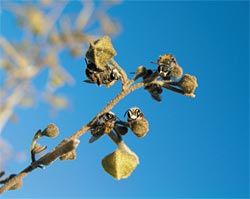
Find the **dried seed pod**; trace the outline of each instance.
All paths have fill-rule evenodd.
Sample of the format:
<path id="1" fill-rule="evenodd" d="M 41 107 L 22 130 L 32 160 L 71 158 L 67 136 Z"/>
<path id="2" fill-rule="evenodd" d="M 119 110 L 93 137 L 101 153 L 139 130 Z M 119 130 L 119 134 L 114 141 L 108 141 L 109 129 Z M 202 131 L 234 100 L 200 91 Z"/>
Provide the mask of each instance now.
<path id="1" fill-rule="evenodd" d="M 130 176 L 132 172 L 133 172 L 139 163 L 139 159 L 136 154 L 129 149 L 124 143 L 120 143 L 118 149 L 117 149 L 112 153 L 106 156 L 102 161 L 102 165 L 105 171 L 118 180 L 126 178 Z"/>
<path id="2" fill-rule="evenodd" d="M 180 78 L 183 74 L 183 70 L 179 65 L 175 65 L 172 69 L 171 73 L 170 74 L 171 77 L 176 78 Z"/>
<path id="3" fill-rule="evenodd" d="M 89 48 L 86 54 L 86 57 L 90 62 L 95 64 L 98 69 L 105 70 L 108 63 L 116 54 L 116 52 L 112 45 L 111 40 L 109 36 L 105 36 L 97 40 L 90 44 Z"/>
<path id="4" fill-rule="evenodd" d="M 180 88 L 181 87 L 185 94 L 192 95 L 195 91 L 195 90 L 198 86 L 196 77 L 188 74 L 185 74 L 180 80 L 177 84 Z"/>
<path id="5" fill-rule="evenodd" d="M 148 122 L 145 118 L 144 115 L 138 107 L 132 107 L 134 108 L 130 108 L 125 114 L 127 114 L 127 118 L 128 124 L 133 133 L 138 137 L 144 137 L 147 133 L 149 130 L 149 126 Z"/>
<path id="6" fill-rule="evenodd" d="M 54 123 L 50 124 L 43 130 L 42 135 L 43 136 L 51 137 L 52 138 L 58 136 L 59 132 L 59 131 L 58 127 L 54 124 L 52 124 Z"/>
<path id="7" fill-rule="evenodd" d="M 166 80 L 170 80 L 172 78 L 177 78 L 181 77 L 183 73 L 182 68 L 178 65 L 176 60 L 174 56 L 170 54 L 165 54 L 161 56 L 160 56 L 158 60 L 157 59 L 158 68 L 158 72 L 162 79 Z"/>

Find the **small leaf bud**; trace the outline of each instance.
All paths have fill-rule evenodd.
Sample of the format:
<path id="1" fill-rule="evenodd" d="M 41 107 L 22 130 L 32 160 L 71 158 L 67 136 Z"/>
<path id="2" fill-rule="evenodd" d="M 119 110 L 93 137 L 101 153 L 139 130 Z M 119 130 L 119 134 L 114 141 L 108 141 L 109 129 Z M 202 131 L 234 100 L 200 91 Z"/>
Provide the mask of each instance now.
<path id="1" fill-rule="evenodd" d="M 192 95 L 197 87 L 198 87 L 197 81 L 196 77 L 188 74 L 187 74 L 183 75 L 183 76 L 178 83 L 178 86 L 181 87 L 185 94 L 190 95 Z"/>
<path id="2" fill-rule="evenodd" d="M 50 124 L 43 130 L 42 135 L 45 136 L 53 138 L 57 136 L 58 136 L 59 132 L 59 131 L 58 127 L 54 124 L 52 124 L 54 123 Z"/>

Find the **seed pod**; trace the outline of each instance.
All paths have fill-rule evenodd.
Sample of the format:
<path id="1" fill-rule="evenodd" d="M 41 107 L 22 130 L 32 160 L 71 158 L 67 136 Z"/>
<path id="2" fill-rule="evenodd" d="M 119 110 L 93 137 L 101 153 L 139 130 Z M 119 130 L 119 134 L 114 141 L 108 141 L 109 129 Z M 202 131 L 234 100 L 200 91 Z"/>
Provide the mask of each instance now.
<path id="1" fill-rule="evenodd" d="M 177 85 L 182 88 L 182 90 L 186 93 L 184 94 L 189 94 L 189 95 L 194 93 L 195 90 L 198 86 L 196 77 L 188 74 L 185 74 L 180 80 Z"/>
<path id="2" fill-rule="evenodd" d="M 116 54 L 116 52 L 112 45 L 111 40 L 109 36 L 105 36 L 97 40 L 90 44 L 89 48 L 86 54 L 86 57 L 90 62 L 95 64 L 97 68 L 103 70 L 107 69 L 105 67 L 108 63 Z"/>
<path id="3" fill-rule="evenodd" d="M 148 122 L 145 118 L 144 115 L 138 107 L 132 107 L 134 108 L 130 108 L 125 114 L 127 114 L 127 118 L 128 124 L 133 133 L 138 137 L 144 137 L 147 133 L 149 130 L 149 126 Z"/>
<path id="4" fill-rule="evenodd" d="M 183 70 L 179 65 L 175 65 L 172 69 L 171 73 L 170 74 L 171 77 L 176 78 L 180 78 L 183 74 Z"/>
<path id="5" fill-rule="evenodd" d="M 102 161 L 102 165 L 105 171 L 118 180 L 126 178 L 130 176 L 132 172 L 133 172 L 139 163 L 139 159 L 136 154 L 129 149 L 124 143 L 120 143 L 118 149 L 117 149 L 112 153 L 106 156 Z"/>
<path id="6" fill-rule="evenodd" d="M 54 124 L 50 124 L 43 130 L 42 135 L 43 136 L 51 137 L 52 138 L 58 136 L 59 132 L 59 131 L 58 127 Z"/>
<path id="7" fill-rule="evenodd" d="M 147 133 L 149 131 L 149 127 L 147 126 L 149 126 L 148 121 L 144 118 L 141 119 L 130 123 L 130 127 L 134 134 L 138 137 L 144 137 Z"/>

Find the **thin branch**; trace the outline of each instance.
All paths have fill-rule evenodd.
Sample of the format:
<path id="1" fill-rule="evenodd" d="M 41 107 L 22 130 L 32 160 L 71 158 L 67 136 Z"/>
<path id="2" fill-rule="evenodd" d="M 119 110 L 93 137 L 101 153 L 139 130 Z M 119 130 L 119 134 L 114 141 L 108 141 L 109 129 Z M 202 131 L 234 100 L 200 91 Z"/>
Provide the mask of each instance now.
<path id="1" fill-rule="evenodd" d="M 121 75 L 121 79 L 123 87 L 124 90 L 127 86 L 128 87 L 129 82 L 130 82 L 125 71 L 119 66 L 115 60 L 111 59 L 111 64 L 115 67 L 116 67 L 119 72 Z"/>
<path id="2" fill-rule="evenodd" d="M 62 155 L 74 149 L 74 146 L 75 144 L 73 140 L 69 140 L 64 144 L 59 145 L 54 149 L 50 152 L 45 155 L 38 160 L 34 162 L 27 167 L 17 175 L 8 180 L 0 189 L 0 193 L 4 193 L 4 192 L 9 190 L 17 184 L 23 181 L 21 180 L 26 176 L 32 171 L 40 166 L 41 164 L 48 165 Z"/>
<path id="3" fill-rule="evenodd" d="M 17 183 L 22 182 L 22 179 L 26 176 L 32 171 L 40 166 L 41 164 L 48 165 L 62 155 L 70 151 L 70 147 L 67 146 L 74 141 L 74 140 L 80 137 L 87 132 L 98 117 L 100 115 L 111 110 L 112 108 L 126 96 L 137 89 L 138 89 L 144 86 L 144 82 L 142 82 L 133 85 L 120 92 L 117 96 L 106 105 L 101 112 L 94 117 L 91 121 L 76 132 L 68 139 L 66 141 L 64 145 L 60 144 L 55 147 L 52 151 L 46 154 L 42 157 L 36 161 L 31 164 L 22 171 L 20 173 L 9 180 L 1 187 L 0 188 L 0 193 L 2 193 L 8 190 L 9 190 L 17 184 Z"/>

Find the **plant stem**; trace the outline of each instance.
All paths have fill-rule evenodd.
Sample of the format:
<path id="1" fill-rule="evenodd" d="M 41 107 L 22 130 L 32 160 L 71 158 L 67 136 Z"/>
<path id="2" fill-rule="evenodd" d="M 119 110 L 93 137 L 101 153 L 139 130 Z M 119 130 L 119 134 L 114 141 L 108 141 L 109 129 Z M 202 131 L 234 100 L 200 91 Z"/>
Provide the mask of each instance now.
<path id="1" fill-rule="evenodd" d="M 68 152 L 68 145 L 74 141 L 76 139 L 80 137 L 87 132 L 98 117 L 100 115 L 104 113 L 109 111 L 125 97 L 132 92 L 144 86 L 144 85 L 143 81 L 139 83 L 135 84 L 123 90 L 112 100 L 104 107 L 102 111 L 98 114 L 87 124 L 77 131 L 71 136 L 70 137 L 65 144 L 61 145 L 60 144 L 56 147 L 50 152 L 49 152 L 42 157 L 36 161 L 32 163 L 22 171 L 14 177 L 9 180 L 1 187 L 0 188 L 0 194 L 8 190 L 9 190 L 19 182 L 21 182 L 24 177 L 28 175 L 33 170 L 38 168 L 40 164 L 45 163 L 50 163 L 55 160 L 62 155 Z"/>

